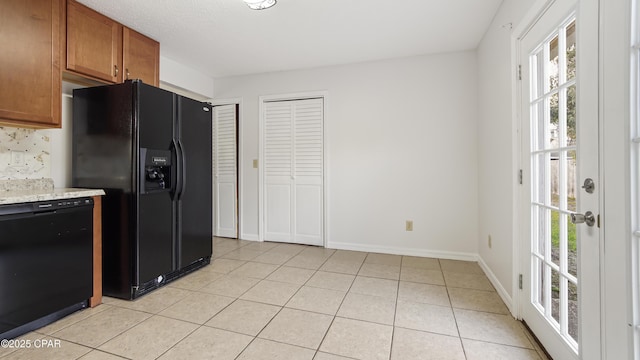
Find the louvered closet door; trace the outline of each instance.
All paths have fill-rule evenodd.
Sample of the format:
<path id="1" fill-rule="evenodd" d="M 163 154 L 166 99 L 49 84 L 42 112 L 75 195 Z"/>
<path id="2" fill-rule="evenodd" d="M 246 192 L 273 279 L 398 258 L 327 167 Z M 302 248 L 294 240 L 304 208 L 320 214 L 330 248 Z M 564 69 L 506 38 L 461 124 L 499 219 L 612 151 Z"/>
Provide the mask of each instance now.
<path id="1" fill-rule="evenodd" d="M 236 113 L 236 105 L 215 106 L 213 110 L 213 136 L 214 152 L 213 157 L 214 185 L 214 233 L 216 236 L 237 238 L 238 225 L 237 196 L 237 161 L 236 126 L 237 122 Z"/>
<path id="2" fill-rule="evenodd" d="M 265 104 L 264 129 L 265 192 L 264 197 L 265 240 L 300 243 L 314 245 L 323 245 L 323 99 L 310 99 L 304 100 L 270 102 Z"/>

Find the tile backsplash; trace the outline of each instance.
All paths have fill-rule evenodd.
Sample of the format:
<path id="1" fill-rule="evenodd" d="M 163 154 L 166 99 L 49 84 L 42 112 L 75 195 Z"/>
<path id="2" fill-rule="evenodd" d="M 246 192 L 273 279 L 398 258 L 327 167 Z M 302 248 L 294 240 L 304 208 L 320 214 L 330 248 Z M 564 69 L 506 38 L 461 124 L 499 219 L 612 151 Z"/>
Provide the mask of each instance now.
<path id="1" fill-rule="evenodd" d="M 48 130 L 40 130 L 5 127 L 0 127 L 0 180 L 27 179 L 32 179 L 49 178 L 51 173 L 51 141 Z"/>

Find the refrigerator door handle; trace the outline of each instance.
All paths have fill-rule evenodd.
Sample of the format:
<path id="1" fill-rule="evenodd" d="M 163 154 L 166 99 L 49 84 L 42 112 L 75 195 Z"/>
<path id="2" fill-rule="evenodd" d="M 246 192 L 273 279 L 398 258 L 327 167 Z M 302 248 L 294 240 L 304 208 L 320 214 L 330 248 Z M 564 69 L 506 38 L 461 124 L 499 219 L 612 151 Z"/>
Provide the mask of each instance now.
<path id="1" fill-rule="evenodd" d="M 182 156 L 181 149 L 175 139 L 172 139 L 171 143 L 172 151 L 175 155 L 175 160 L 176 158 L 175 165 L 176 166 L 175 173 L 175 186 L 172 195 L 173 200 L 178 200 L 182 190 L 183 185 L 182 182 L 182 169 L 183 165 L 182 162 L 183 158 Z"/>
<path id="2" fill-rule="evenodd" d="M 176 144 L 178 149 L 179 149 L 179 153 L 177 154 L 179 167 L 177 168 L 177 172 L 179 188 L 177 186 L 177 190 L 176 199 L 181 200 L 184 188 L 184 185 L 186 181 L 186 169 L 184 152 L 182 142 L 178 139 Z"/>

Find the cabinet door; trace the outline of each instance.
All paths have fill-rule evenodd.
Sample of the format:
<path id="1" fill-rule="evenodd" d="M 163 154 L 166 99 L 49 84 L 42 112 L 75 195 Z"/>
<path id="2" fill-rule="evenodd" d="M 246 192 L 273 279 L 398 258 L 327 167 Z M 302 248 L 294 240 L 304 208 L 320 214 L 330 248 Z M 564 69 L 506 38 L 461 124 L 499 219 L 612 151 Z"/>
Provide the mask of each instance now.
<path id="1" fill-rule="evenodd" d="M 123 27 L 123 59 L 124 79 L 141 79 L 144 83 L 156 86 L 159 86 L 159 43 L 127 27 Z"/>
<path id="2" fill-rule="evenodd" d="M 33 127 L 58 127 L 60 123 L 61 100 L 60 57 L 60 32 L 61 0 L 7 0 L 0 3 L 0 66 L 0 124 Z"/>
<path id="3" fill-rule="evenodd" d="M 111 82 L 120 82 L 122 78 L 120 62 L 122 43 L 122 26 L 113 20 L 72 0 L 67 0 L 67 58 L 66 69 L 99 79 Z"/>

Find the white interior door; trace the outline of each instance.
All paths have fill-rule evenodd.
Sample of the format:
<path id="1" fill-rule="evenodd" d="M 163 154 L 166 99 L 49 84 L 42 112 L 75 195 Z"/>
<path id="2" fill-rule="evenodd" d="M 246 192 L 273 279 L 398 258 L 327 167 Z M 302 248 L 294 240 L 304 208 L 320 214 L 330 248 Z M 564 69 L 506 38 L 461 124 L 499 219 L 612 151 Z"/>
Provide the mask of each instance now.
<path id="1" fill-rule="evenodd" d="M 293 132 L 294 154 L 293 184 L 294 188 L 294 226 L 293 231 L 295 242 L 319 246 L 323 245 L 323 170 L 324 166 L 323 159 L 324 148 L 323 133 L 323 99 L 296 100 L 294 107 L 294 127 Z"/>
<path id="2" fill-rule="evenodd" d="M 323 190 L 324 156 L 323 123 L 324 111 L 323 99 L 313 99 L 267 102 L 264 106 L 263 122 L 264 190 L 263 214 L 264 218 L 264 240 L 307 244 L 312 245 L 323 245 Z"/>
<path id="3" fill-rule="evenodd" d="M 293 242 L 292 232 L 293 182 L 293 145 L 292 140 L 293 110 L 290 102 L 270 102 L 265 105 L 263 142 L 264 160 L 264 196 L 263 215 L 265 220 L 264 235 L 264 240 L 272 241 Z"/>
<path id="4" fill-rule="evenodd" d="M 600 359 L 600 262 L 599 210 L 600 198 L 599 185 L 598 54 L 598 1 L 556 0 L 551 1 L 519 40 L 521 65 L 521 112 L 523 185 L 521 218 L 522 234 L 522 277 L 521 316 L 554 359 Z M 579 222 L 587 211 L 592 212 L 594 222 L 573 224 L 572 219 Z M 580 188 L 587 178 L 593 179 L 593 189 Z"/>
<path id="5" fill-rule="evenodd" d="M 213 165 L 214 223 L 214 236 L 238 238 L 238 205 L 237 186 L 238 182 L 237 171 L 237 113 L 236 104 L 217 106 L 213 108 Z"/>

